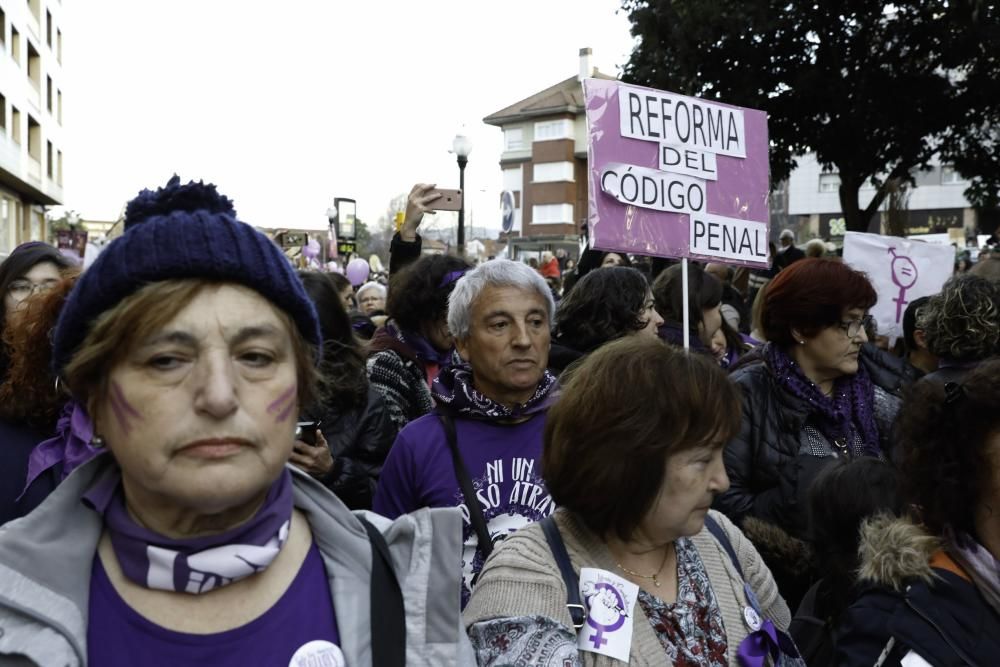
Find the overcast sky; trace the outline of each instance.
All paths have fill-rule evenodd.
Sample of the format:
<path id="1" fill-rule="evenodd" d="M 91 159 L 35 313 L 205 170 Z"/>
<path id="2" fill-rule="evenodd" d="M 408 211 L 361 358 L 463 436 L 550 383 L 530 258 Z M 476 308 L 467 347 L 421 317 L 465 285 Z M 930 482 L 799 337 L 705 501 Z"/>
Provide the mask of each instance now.
<path id="1" fill-rule="evenodd" d="M 632 51 L 629 24 L 617 0 L 508 0 L 502 3 L 460 0 L 358 2 L 289 0 L 68 0 L 63 4 L 65 131 L 65 205 L 89 219 L 114 219 L 138 189 L 163 184 L 171 174 L 214 182 L 234 200 L 241 219 L 259 226 L 321 228 L 334 195 L 357 198 L 359 218 L 372 223 L 385 212 L 392 197 L 419 181 L 435 181 L 442 187 L 458 187 L 458 170 L 449 147 L 462 125 L 475 144 L 466 171 L 467 219 L 479 226 L 499 227 L 501 131 L 480 122 L 483 117 L 577 73 L 581 46 L 594 49 L 593 65 L 616 76 Z"/>

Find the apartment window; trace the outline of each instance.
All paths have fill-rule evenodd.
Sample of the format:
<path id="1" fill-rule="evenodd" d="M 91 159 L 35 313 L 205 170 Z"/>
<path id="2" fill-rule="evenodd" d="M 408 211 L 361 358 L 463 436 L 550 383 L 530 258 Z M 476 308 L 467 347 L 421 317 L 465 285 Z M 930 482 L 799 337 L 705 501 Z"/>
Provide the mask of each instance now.
<path id="1" fill-rule="evenodd" d="M 46 105 L 47 109 L 50 114 L 53 112 L 53 82 L 51 76 L 46 76 Z"/>
<path id="2" fill-rule="evenodd" d="M 27 43 L 28 69 L 28 76 L 37 91 L 41 88 L 41 58 L 39 53 L 29 39 Z"/>
<path id="3" fill-rule="evenodd" d="M 503 169 L 502 174 L 503 189 L 515 192 L 522 190 L 523 184 L 523 179 L 522 168 L 518 166 L 519 167 Z"/>
<path id="4" fill-rule="evenodd" d="M 532 224 L 573 224 L 573 210 L 574 208 L 572 204 L 547 204 L 545 205 L 536 205 L 532 206 Z"/>
<path id="5" fill-rule="evenodd" d="M 941 165 L 941 185 L 949 185 L 966 184 L 969 182 L 956 171 L 953 165 L 947 164 Z"/>
<path id="6" fill-rule="evenodd" d="M 61 65 L 62 61 L 62 35 L 61 30 L 57 28 L 56 31 L 56 52 L 57 60 Z"/>
<path id="7" fill-rule="evenodd" d="M 839 174 L 821 174 L 819 177 L 819 192 L 826 193 L 834 193 L 839 191 L 840 181 Z"/>
<path id="8" fill-rule="evenodd" d="M 53 45 L 52 16 L 51 13 L 46 9 L 46 42 L 49 48 L 51 49 Z"/>
<path id="9" fill-rule="evenodd" d="M 573 121 L 569 119 L 559 119 L 561 120 L 537 122 L 534 126 L 534 141 L 554 140 L 561 139 L 573 138 Z"/>
<path id="10" fill-rule="evenodd" d="M 7 127 L 6 98 L 1 94 L 0 95 L 0 131 L 5 132 Z"/>
<path id="11" fill-rule="evenodd" d="M 28 0 L 28 4 L 32 14 L 37 21 L 41 21 L 41 0 Z"/>
<path id="12" fill-rule="evenodd" d="M 16 222 L 14 218 L 15 211 L 14 200 L 0 195 L 0 252 L 6 254 L 10 252 L 10 239 L 13 226 Z"/>
<path id="13" fill-rule="evenodd" d="M 535 163 L 533 171 L 533 182 L 539 182 L 574 181 L 574 164 L 570 162 Z"/>
<path id="14" fill-rule="evenodd" d="M 27 119 L 28 139 L 28 152 L 30 157 L 41 163 L 42 155 L 42 146 L 41 125 L 29 114 Z"/>
<path id="15" fill-rule="evenodd" d="M 46 163 L 47 175 L 50 180 L 54 178 L 54 148 L 51 141 L 47 141 Z"/>
<path id="16" fill-rule="evenodd" d="M 21 124 L 21 113 L 17 108 L 12 105 L 11 124 L 11 138 L 18 144 L 22 143 Z"/>
<path id="17" fill-rule="evenodd" d="M 20 35 L 16 28 L 12 26 L 11 29 L 11 55 L 14 61 L 19 65 L 21 65 L 21 44 Z"/>
<path id="18" fill-rule="evenodd" d="M 0 45 L 5 44 L 6 40 L 6 15 L 3 9 L 0 7 Z"/>
<path id="19" fill-rule="evenodd" d="M 56 97 L 57 101 L 56 106 L 56 113 L 57 121 L 61 126 L 62 122 L 63 110 L 63 106 L 62 95 L 61 90 L 57 89 L 56 92 Z"/>
<path id="20" fill-rule="evenodd" d="M 525 144 L 523 134 L 523 128 L 512 128 L 504 130 L 505 148 L 506 151 L 520 150 L 525 148 Z"/>
<path id="21" fill-rule="evenodd" d="M 59 186 L 62 186 L 63 182 L 63 155 L 61 150 L 57 150 L 57 170 L 56 181 Z"/>

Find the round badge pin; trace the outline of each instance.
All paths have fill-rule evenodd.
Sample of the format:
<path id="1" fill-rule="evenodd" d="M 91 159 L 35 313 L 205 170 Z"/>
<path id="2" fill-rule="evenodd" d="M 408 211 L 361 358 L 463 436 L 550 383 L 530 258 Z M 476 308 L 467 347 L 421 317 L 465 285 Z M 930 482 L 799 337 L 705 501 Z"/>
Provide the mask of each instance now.
<path id="1" fill-rule="evenodd" d="M 761 629 L 762 622 L 760 616 L 753 608 L 748 606 L 744 608 L 744 618 L 747 625 L 753 633 Z"/>
<path id="2" fill-rule="evenodd" d="M 346 667 L 346 661 L 341 650 L 337 645 L 325 640 L 313 640 L 301 646 L 293 655 L 289 663 L 289 667 Z"/>

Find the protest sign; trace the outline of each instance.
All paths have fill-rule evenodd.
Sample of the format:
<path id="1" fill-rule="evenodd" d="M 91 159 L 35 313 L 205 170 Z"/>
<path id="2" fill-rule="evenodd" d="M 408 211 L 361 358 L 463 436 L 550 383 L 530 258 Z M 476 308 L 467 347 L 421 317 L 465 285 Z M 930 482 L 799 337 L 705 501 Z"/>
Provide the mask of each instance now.
<path id="1" fill-rule="evenodd" d="M 589 236 L 594 249 L 763 267 L 768 266 L 769 213 L 768 208 L 769 177 L 767 120 L 764 112 L 606 80 L 588 79 L 584 81 L 588 126 L 589 192 Z"/>
<path id="2" fill-rule="evenodd" d="M 902 337 L 902 319 L 907 305 L 916 299 L 937 293 L 952 274 L 955 256 L 953 246 L 928 243 L 896 237 L 854 232 L 849 232 L 845 234 L 843 258 L 848 265 L 867 274 L 878 295 L 878 302 L 871 310 L 871 315 L 876 319 L 879 334 L 888 336 L 893 339 Z"/>

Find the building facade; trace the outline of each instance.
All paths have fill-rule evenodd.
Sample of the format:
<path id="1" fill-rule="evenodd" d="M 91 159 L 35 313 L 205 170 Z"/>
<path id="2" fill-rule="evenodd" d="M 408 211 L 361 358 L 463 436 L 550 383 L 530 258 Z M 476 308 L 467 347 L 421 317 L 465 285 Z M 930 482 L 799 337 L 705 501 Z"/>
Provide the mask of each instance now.
<path id="1" fill-rule="evenodd" d="M 907 235 L 942 234 L 951 233 L 959 238 L 973 238 L 977 232 L 992 233 L 988 223 L 963 195 L 969 183 L 949 165 L 933 161 L 929 169 L 914 173 L 915 186 L 907 186 L 904 203 Z M 799 165 L 791 172 L 788 181 L 778 187 L 777 195 L 785 197 L 787 204 L 787 220 L 797 232 L 797 238 L 801 242 L 810 238 L 838 239 L 844 235 L 845 223 L 839 198 L 840 179 L 837 173 L 825 171 L 816 159 L 815 154 L 810 153 L 797 159 Z M 876 233 L 884 232 L 888 205 L 883 202 L 881 214 L 873 218 L 869 231 Z M 876 189 L 867 183 L 859 192 L 859 204 L 863 208 L 870 204 Z M 774 194 L 772 194 L 772 223 L 776 212 L 773 205 Z"/>
<path id="2" fill-rule="evenodd" d="M 0 255 L 6 255 L 18 244 L 31 240 L 46 240 L 47 233 L 44 207 L 62 204 L 63 130 L 62 58 L 63 42 L 61 0 L 0 0 Z"/>
<path id="3" fill-rule="evenodd" d="M 580 50 L 580 70 L 578 74 L 485 117 L 482 121 L 503 130 L 504 148 L 500 162 L 503 178 L 503 189 L 513 192 L 515 205 L 513 230 L 507 235 L 515 245 L 530 250 L 557 247 L 575 248 L 587 216 L 588 203 L 587 154 L 588 141 L 582 80 L 587 77 L 615 79 L 601 73 L 591 66 L 591 48 Z"/>

